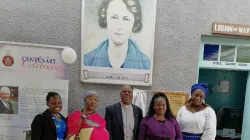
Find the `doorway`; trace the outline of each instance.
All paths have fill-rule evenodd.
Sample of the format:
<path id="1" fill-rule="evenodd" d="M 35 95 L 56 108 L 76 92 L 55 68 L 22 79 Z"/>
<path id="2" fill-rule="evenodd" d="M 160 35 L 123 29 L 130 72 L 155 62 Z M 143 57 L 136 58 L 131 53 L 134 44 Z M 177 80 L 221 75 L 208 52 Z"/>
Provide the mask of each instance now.
<path id="1" fill-rule="evenodd" d="M 248 73 L 247 71 L 226 70 L 210 69 L 199 69 L 199 75 L 198 79 L 199 83 L 208 83 L 209 92 L 209 96 L 205 98 L 205 102 L 211 106 L 214 110 L 216 112 L 217 118 L 217 130 L 222 130 L 223 128 L 234 129 L 235 129 L 236 133 L 241 134 L 242 134 L 243 115 L 244 109 L 245 100 L 247 83 Z"/>

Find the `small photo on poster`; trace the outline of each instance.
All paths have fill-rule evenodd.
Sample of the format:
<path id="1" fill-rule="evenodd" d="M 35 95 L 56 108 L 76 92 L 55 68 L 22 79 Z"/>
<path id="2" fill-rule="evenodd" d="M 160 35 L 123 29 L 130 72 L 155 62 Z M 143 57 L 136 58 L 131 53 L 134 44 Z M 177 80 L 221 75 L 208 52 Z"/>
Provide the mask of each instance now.
<path id="1" fill-rule="evenodd" d="M 12 86 L 0 85 L 0 114 L 18 114 L 18 87 L 16 86 Z"/>

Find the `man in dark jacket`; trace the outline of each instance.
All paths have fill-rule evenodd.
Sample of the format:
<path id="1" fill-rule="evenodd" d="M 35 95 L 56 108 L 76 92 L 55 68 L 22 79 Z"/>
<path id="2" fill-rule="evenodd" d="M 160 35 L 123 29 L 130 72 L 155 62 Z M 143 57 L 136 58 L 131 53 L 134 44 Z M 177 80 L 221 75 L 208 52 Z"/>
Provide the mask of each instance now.
<path id="1" fill-rule="evenodd" d="M 138 140 L 139 126 L 143 116 L 142 114 L 142 110 L 137 106 L 132 104 L 133 95 L 133 91 L 132 87 L 128 85 L 124 85 L 121 89 L 120 94 L 121 101 L 117 103 L 110 106 L 106 107 L 105 117 L 107 130 L 109 131 L 111 140 Z"/>
<path id="2" fill-rule="evenodd" d="M 10 97 L 11 92 L 9 88 L 7 87 L 2 87 L 0 90 L 0 114 L 14 114 L 14 112 L 12 107 L 12 103 L 8 101 Z"/>

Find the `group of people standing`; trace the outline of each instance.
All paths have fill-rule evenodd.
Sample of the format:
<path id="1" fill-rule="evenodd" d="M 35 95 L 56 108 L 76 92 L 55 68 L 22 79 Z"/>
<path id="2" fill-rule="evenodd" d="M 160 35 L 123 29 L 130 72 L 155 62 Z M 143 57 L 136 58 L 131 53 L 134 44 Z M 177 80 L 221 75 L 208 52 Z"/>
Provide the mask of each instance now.
<path id="1" fill-rule="evenodd" d="M 60 114 L 62 107 L 62 103 L 60 95 L 54 92 L 49 92 L 46 99 L 49 108 L 43 113 L 36 116 L 33 121 L 31 127 L 31 139 L 34 140 L 108 140 L 215 140 L 216 132 L 216 116 L 214 110 L 203 101 L 208 94 L 208 89 L 206 84 L 199 83 L 192 86 L 191 91 L 191 98 L 187 101 L 186 105 L 181 108 L 177 116 L 173 116 L 167 96 L 163 93 L 159 92 L 154 95 L 151 100 L 147 115 L 143 119 L 142 111 L 139 107 L 131 103 L 133 98 L 133 90 L 131 86 L 125 85 L 121 88 L 120 95 L 121 101 L 105 108 L 105 118 L 103 118 L 95 111 L 98 106 L 99 102 L 98 94 L 94 91 L 89 91 L 84 94 L 84 109 L 73 112 L 66 118 Z"/>

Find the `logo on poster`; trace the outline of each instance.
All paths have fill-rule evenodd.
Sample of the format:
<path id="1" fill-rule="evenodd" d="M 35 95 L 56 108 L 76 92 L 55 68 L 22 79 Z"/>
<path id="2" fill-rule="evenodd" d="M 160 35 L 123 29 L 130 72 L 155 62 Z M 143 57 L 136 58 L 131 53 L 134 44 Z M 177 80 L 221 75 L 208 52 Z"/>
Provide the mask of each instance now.
<path id="1" fill-rule="evenodd" d="M 7 55 L 3 57 L 2 62 L 5 66 L 9 67 L 13 65 L 14 63 L 14 58 L 12 56 L 8 55 Z"/>

